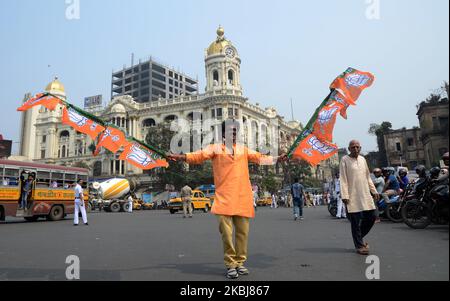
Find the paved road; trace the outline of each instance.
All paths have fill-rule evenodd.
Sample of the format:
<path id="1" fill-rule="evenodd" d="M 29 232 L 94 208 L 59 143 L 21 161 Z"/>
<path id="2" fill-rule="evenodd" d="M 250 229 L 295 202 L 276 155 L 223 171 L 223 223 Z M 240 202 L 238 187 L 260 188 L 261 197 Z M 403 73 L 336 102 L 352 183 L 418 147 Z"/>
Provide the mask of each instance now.
<path id="1" fill-rule="evenodd" d="M 9 219 L 7 224 L 0 225 L 0 280 L 65 280 L 66 257 L 73 254 L 79 256 L 81 263 L 81 280 L 177 280 L 184 281 L 225 280 L 220 236 L 218 232 L 216 218 L 210 214 L 198 213 L 191 219 L 183 219 L 180 214 L 171 215 L 166 211 L 144 211 L 131 214 L 93 213 L 89 215 L 90 226 L 72 227 L 72 219 L 56 222 L 25 223 L 17 219 Z M 258 208 L 256 219 L 251 223 L 248 266 L 252 274 L 237 280 L 365 280 L 366 258 L 354 253 L 348 221 L 332 219 L 326 208 L 305 208 L 306 220 L 294 222 L 289 208 Z M 449 226 L 433 226 L 423 230 L 413 230 L 402 224 L 393 224 L 387 221 L 376 225 L 368 237 L 373 254 L 380 256 L 381 280 L 449 280 Z"/>

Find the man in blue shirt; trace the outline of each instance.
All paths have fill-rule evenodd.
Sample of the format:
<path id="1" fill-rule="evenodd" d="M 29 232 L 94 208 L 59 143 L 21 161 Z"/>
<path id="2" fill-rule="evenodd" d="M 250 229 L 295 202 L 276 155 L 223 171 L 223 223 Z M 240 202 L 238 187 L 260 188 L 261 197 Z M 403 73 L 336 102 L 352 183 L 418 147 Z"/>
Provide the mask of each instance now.
<path id="1" fill-rule="evenodd" d="M 400 169 L 399 172 L 399 184 L 401 189 L 404 190 L 405 190 L 408 184 L 409 184 L 409 180 L 407 176 L 407 171 L 404 169 Z"/>
<path id="2" fill-rule="evenodd" d="M 398 195 L 400 191 L 400 185 L 397 179 L 394 174 L 395 170 L 388 168 L 384 168 L 383 170 L 383 174 L 385 178 L 385 184 L 382 195 L 386 202 L 387 203 L 389 203 L 389 198 L 392 196 Z"/>
<path id="3" fill-rule="evenodd" d="M 301 220 L 303 220 L 303 207 L 304 201 L 306 198 L 303 185 L 299 183 L 299 179 L 297 177 L 294 184 L 291 187 L 291 191 L 293 199 L 294 211 L 294 220 L 296 220 L 300 217 Z"/>

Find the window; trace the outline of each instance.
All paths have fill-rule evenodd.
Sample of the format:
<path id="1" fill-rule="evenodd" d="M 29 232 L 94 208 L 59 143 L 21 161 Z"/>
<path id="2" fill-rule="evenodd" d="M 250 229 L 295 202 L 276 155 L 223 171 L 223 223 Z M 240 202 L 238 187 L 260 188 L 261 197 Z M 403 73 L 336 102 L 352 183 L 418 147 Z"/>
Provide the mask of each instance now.
<path id="1" fill-rule="evenodd" d="M 43 135 L 42 138 L 42 143 L 46 143 L 46 135 Z"/>
<path id="2" fill-rule="evenodd" d="M 178 87 L 178 82 L 175 82 L 175 86 Z"/>
<path id="3" fill-rule="evenodd" d="M 139 83 L 134 83 L 133 85 L 133 89 L 138 89 L 139 87 Z"/>
<path id="4" fill-rule="evenodd" d="M 179 80 L 178 79 L 178 74 L 175 74 L 175 79 Z"/>
<path id="5" fill-rule="evenodd" d="M 220 117 L 218 118 L 222 117 L 222 108 L 218 108 L 217 111 L 217 117 Z"/>
<path id="6" fill-rule="evenodd" d="M 154 64 L 152 64 L 152 68 L 153 70 L 163 74 L 165 74 L 165 68 L 162 67 L 158 65 Z"/>
<path id="7" fill-rule="evenodd" d="M 213 73 L 213 80 L 219 82 L 219 75 L 217 70 L 216 69 Z"/>
<path id="8" fill-rule="evenodd" d="M 145 95 L 149 94 L 149 88 L 143 88 L 145 89 L 141 89 L 140 93 L 141 95 Z"/>
<path id="9" fill-rule="evenodd" d="M 183 88 L 183 84 L 180 83 L 180 86 L 179 86 L 181 90 Z"/>
<path id="10" fill-rule="evenodd" d="M 156 124 L 155 120 L 150 118 L 151 119 L 145 119 L 143 122 L 143 127 L 152 127 L 156 125 Z"/>
<path id="11" fill-rule="evenodd" d="M 233 84 L 234 80 L 234 74 L 232 70 L 229 70 L 228 73 L 228 80 L 229 84 Z"/>
<path id="12" fill-rule="evenodd" d="M 152 74 L 153 78 L 157 79 L 161 81 L 165 82 L 166 79 L 165 76 L 161 75 L 157 73 L 153 72 Z"/>
<path id="13" fill-rule="evenodd" d="M 174 84 L 172 83 L 174 83 L 172 79 L 169 79 L 169 84 L 172 85 Z"/>
<path id="14" fill-rule="evenodd" d="M 408 146 L 413 146 L 414 144 L 414 139 L 412 138 L 408 138 L 407 141 Z"/>
<path id="15" fill-rule="evenodd" d="M 142 86 L 140 87 L 145 87 L 149 85 L 149 81 L 141 81 L 140 85 Z"/>
<path id="16" fill-rule="evenodd" d="M 149 77 L 149 73 L 147 70 L 145 73 L 144 71 L 141 75 L 141 79 L 144 79 Z"/>
<path id="17" fill-rule="evenodd" d="M 446 131 L 444 130 L 448 129 L 449 124 L 449 120 L 448 117 L 439 117 L 439 121 L 440 129 Z"/>
<path id="18" fill-rule="evenodd" d="M 438 130 L 439 129 L 439 125 L 438 118 L 436 117 L 432 117 L 433 128 L 434 130 Z"/>
<path id="19" fill-rule="evenodd" d="M 173 92 L 173 87 L 169 87 L 169 92 Z"/>
<path id="20" fill-rule="evenodd" d="M 173 77 L 173 72 L 171 71 L 169 71 L 169 76 L 172 77 Z"/>
<path id="21" fill-rule="evenodd" d="M 52 185 L 53 185 L 55 181 L 57 185 L 59 187 L 64 187 L 64 176 L 62 172 L 52 172 L 51 177 L 51 181 Z"/>
<path id="22" fill-rule="evenodd" d="M 132 90 L 131 89 L 131 85 L 125 87 L 125 92 Z"/>
<path id="23" fill-rule="evenodd" d="M 237 118 L 239 111 L 238 109 L 234 109 L 235 113 L 234 111 L 234 116 L 236 116 Z"/>
<path id="24" fill-rule="evenodd" d="M 197 193 L 194 193 L 194 198 L 198 198 L 199 197 L 199 193 L 195 192 Z"/>
<path id="25" fill-rule="evenodd" d="M 211 111 L 211 117 L 214 118 L 216 117 L 216 113 L 215 115 L 216 111 L 217 110 L 213 109 Z"/>
<path id="26" fill-rule="evenodd" d="M 164 90 L 166 89 L 166 85 L 154 80 L 152 81 L 152 85 L 162 89 Z"/>
<path id="27" fill-rule="evenodd" d="M 45 149 L 43 150 L 41 150 L 41 159 L 45 159 L 46 152 Z"/>
<path id="28" fill-rule="evenodd" d="M 141 70 L 148 70 L 150 65 L 148 64 L 144 64 L 143 66 L 142 64 Z"/>
<path id="29" fill-rule="evenodd" d="M 233 108 L 228 108 L 228 115 L 229 117 L 233 117 Z"/>
<path id="30" fill-rule="evenodd" d="M 36 180 L 36 186 L 39 187 L 43 187 L 47 188 L 51 187 L 50 178 L 50 172 L 48 171 L 37 171 Z"/>
<path id="31" fill-rule="evenodd" d="M 397 151 L 401 151 L 401 144 L 402 143 L 398 142 L 396 144 L 396 149 Z"/>
<path id="32" fill-rule="evenodd" d="M 132 79 L 130 78 L 129 78 L 125 80 L 125 84 L 127 84 L 131 83 Z"/>
<path id="33" fill-rule="evenodd" d="M 19 180 L 18 182 L 19 176 L 19 170 L 17 169 L 13 169 L 5 168 L 4 173 L 4 177 L 5 178 L 1 179 L 3 171 L 3 169 L 0 169 L 0 179 L 2 180 L 0 183 L 0 185 L 7 186 L 18 186 L 19 184 Z"/>
<path id="34" fill-rule="evenodd" d="M 139 76 L 138 75 L 134 75 L 136 76 L 133 76 L 133 81 L 138 81 L 139 80 Z"/>

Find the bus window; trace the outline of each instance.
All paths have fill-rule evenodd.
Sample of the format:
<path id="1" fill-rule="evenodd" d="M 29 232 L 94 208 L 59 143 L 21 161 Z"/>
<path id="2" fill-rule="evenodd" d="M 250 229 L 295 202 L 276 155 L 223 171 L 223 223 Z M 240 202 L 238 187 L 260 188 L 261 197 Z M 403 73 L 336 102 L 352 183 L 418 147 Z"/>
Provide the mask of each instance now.
<path id="1" fill-rule="evenodd" d="M 76 180 L 76 174 L 72 174 L 66 173 L 65 176 L 64 181 L 64 185 L 65 189 L 69 189 L 74 188 L 74 187 Z"/>
<path id="2" fill-rule="evenodd" d="M 41 188 L 47 188 L 52 187 L 50 181 L 50 172 L 46 171 L 39 171 L 37 172 L 36 187 Z"/>
<path id="3" fill-rule="evenodd" d="M 62 188 L 64 187 L 64 174 L 61 172 L 52 172 L 51 175 L 51 179 L 52 183 L 55 182 L 57 183 L 57 187 Z"/>
<path id="4" fill-rule="evenodd" d="M 17 169 L 4 168 L 4 175 L 1 180 L 0 185 L 7 186 L 18 186 L 19 184 L 19 170 Z M 0 173 L 0 177 L 2 176 Z"/>

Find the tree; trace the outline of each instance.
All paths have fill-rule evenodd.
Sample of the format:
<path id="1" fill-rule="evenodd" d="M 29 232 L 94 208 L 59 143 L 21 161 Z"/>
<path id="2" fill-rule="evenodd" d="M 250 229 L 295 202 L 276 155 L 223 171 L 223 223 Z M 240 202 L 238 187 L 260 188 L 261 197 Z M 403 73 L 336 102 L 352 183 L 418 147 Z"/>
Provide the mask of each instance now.
<path id="1" fill-rule="evenodd" d="M 375 124 L 371 124 L 368 133 L 377 137 L 377 143 L 379 151 L 378 161 L 378 165 L 381 166 L 387 166 L 388 164 L 386 147 L 384 139 L 384 135 L 388 133 L 392 130 L 392 125 L 389 121 L 385 121 L 380 124 L 382 125 Z"/>
<path id="2" fill-rule="evenodd" d="M 262 182 L 261 184 L 263 191 L 267 191 L 272 194 L 277 192 L 280 187 L 276 179 L 276 175 L 272 172 L 269 172 L 267 175 L 262 178 Z"/>

